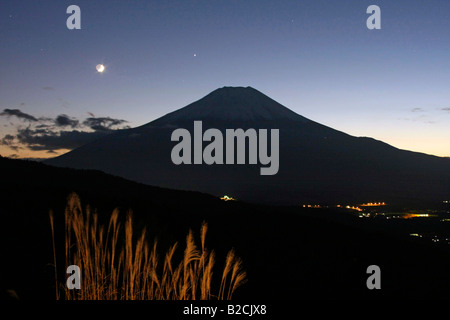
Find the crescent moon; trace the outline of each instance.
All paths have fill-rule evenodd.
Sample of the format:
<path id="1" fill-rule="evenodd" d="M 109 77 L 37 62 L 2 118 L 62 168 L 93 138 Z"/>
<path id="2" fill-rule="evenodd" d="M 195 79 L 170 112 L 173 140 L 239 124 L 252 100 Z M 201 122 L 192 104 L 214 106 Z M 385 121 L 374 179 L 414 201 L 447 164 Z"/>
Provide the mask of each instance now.
<path id="1" fill-rule="evenodd" d="M 99 64 L 96 66 L 96 70 L 100 73 L 104 72 L 105 68 L 105 67 L 103 64 Z"/>

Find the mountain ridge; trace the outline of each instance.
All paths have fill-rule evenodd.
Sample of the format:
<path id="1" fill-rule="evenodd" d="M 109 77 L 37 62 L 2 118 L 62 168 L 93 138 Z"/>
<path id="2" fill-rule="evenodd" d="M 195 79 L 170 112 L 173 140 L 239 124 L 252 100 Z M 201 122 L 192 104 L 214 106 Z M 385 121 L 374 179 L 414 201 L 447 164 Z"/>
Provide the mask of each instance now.
<path id="1" fill-rule="evenodd" d="M 416 200 L 421 201 L 441 201 L 450 196 L 450 162 L 446 159 L 396 148 L 381 141 L 366 137 L 355 137 L 313 121 L 297 114 L 251 87 L 223 87 L 212 92 L 201 99 L 142 126 L 117 132 L 74 150 L 62 156 L 44 161 L 49 164 L 86 169 L 95 169 L 147 184 L 174 189 L 205 192 L 218 196 L 227 194 L 249 202 L 282 204 L 359 202 Z M 280 134 L 279 155 L 279 173 L 270 177 L 259 177 L 259 165 L 220 165 L 214 164 L 176 165 L 171 162 L 171 150 L 177 143 L 170 140 L 173 129 L 184 128 L 193 135 L 193 123 L 196 119 L 203 122 L 203 129 L 216 128 L 222 132 L 230 128 L 279 129 Z"/>

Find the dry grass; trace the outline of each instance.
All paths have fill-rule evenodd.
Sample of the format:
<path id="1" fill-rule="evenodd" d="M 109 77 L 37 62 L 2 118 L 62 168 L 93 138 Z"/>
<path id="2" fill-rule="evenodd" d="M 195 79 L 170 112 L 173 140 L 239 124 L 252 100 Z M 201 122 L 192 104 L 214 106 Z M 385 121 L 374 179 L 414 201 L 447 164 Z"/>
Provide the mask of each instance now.
<path id="1" fill-rule="evenodd" d="M 162 261 L 158 255 L 156 239 L 151 245 L 147 240 L 145 228 L 137 239 L 133 235 L 133 224 L 131 211 L 127 215 L 123 229 L 120 222 L 118 209 L 114 210 L 106 227 L 98 224 L 98 216 L 87 207 L 84 215 L 79 198 L 76 194 L 71 194 L 65 212 L 65 265 L 79 265 L 81 272 L 81 290 L 69 290 L 65 284 L 58 283 L 57 276 L 55 271 L 56 291 L 56 298 L 60 299 L 63 292 L 65 299 L 90 300 L 188 300 L 231 299 L 235 290 L 246 281 L 246 274 L 242 269 L 242 262 L 231 249 L 228 253 L 217 294 L 213 294 L 212 290 L 215 255 L 214 251 L 208 251 L 205 245 L 207 223 L 202 224 L 200 233 L 201 247 L 197 247 L 194 241 L 193 232 L 190 230 L 186 238 L 186 246 L 183 257 L 178 264 L 174 264 L 173 258 L 178 245 L 176 242 L 166 253 Z M 52 234 L 55 270 L 56 266 L 56 261 L 53 212 L 49 212 Z"/>

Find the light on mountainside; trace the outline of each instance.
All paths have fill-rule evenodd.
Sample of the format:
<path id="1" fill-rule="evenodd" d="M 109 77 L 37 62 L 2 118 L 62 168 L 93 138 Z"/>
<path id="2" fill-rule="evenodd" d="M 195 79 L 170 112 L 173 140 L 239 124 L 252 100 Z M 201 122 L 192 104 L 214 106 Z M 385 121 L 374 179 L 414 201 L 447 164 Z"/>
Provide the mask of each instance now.
<path id="1" fill-rule="evenodd" d="M 225 195 L 219 199 L 222 199 L 220 200 L 229 201 L 235 201 L 236 199 L 232 197 L 230 197 L 226 195 Z"/>

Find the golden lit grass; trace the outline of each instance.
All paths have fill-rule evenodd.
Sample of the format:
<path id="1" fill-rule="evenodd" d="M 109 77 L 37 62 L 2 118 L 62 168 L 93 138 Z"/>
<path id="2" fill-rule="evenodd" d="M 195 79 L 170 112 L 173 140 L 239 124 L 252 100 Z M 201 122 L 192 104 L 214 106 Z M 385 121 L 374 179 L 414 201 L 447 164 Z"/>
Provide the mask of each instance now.
<path id="1" fill-rule="evenodd" d="M 107 227 L 99 225 L 97 213 L 92 214 L 88 206 L 83 214 L 79 197 L 75 194 L 71 194 L 65 212 L 65 265 L 78 265 L 80 269 L 81 290 L 69 290 L 65 284 L 58 284 L 57 276 L 55 271 L 56 291 L 56 298 L 61 299 L 61 287 L 66 299 L 93 300 L 149 300 L 154 299 L 161 300 L 230 299 L 237 288 L 246 281 L 246 274 L 242 269 L 242 262 L 231 249 L 227 255 L 217 295 L 212 294 L 213 270 L 216 254 L 205 247 L 207 224 L 203 223 L 200 230 L 201 248 L 196 247 L 192 230 L 188 233 L 183 257 L 178 264 L 174 264 L 173 259 L 178 243 L 171 246 L 162 259 L 158 256 L 156 239 L 151 245 L 146 238 L 146 229 L 135 239 L 133 232 L 132 213 L 128 212 L 123 229 L 119 220 L 119 213 L 117 209 L 113 211 Z M 53 212 L 49 212 L 52 234 L 55 270 L 56 269 L 56 261 Z"/>

